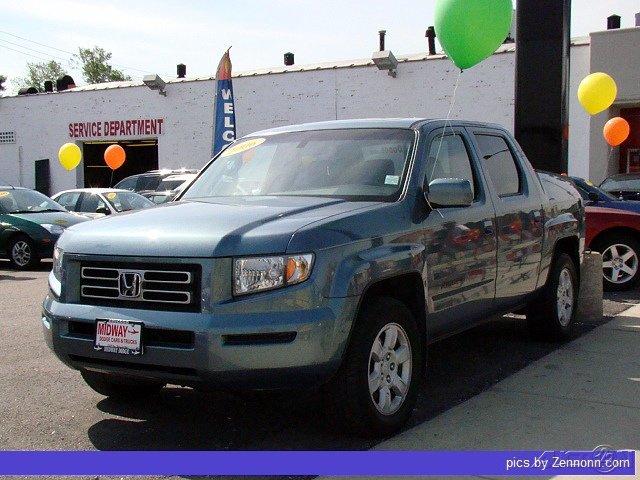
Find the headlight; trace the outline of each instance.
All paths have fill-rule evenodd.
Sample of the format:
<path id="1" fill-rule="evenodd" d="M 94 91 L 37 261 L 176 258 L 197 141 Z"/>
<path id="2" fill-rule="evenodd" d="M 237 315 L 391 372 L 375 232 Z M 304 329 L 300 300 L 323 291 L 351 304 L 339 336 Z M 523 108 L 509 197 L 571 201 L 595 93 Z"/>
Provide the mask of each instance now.
<path id="1" fill-rule="evenodd" d="M 301 255 L 241 258 L 234 261 L 234 295 L 240 295 L 274 289 L 303 282 L 308 278 L 311 272 L 313 257 L 311 253 Z"/>
<path id="2" fill-rule="evenodd" d="M 61 281 L 62 277 L 63 250 L 56 245 L 53 252 L 53 257 L 52 273 L 55 278 L 59 281 Z"/>
<path id="3" fill-rule="evenodd" d="M 60 225 L 54 224 L 42 224 L 41 226 L 54 235 L 60 235 L 64 232 L 64 227 Z"/>

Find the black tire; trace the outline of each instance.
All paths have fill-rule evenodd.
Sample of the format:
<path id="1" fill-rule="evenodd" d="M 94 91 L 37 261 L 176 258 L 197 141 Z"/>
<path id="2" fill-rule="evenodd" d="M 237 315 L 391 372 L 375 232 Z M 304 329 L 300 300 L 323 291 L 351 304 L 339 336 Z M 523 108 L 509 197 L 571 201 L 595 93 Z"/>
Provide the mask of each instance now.
<path id="1" fill-rule="evenodd" d="M 83 370 L 81 373 L 82 377 L 89 387 L 98 393 L 105 396 L 121 400 L 136 399 L 153 395 L 159 393 L 165 385 L 165 383 L 144 379 L 122 377 L 90 371 Z"/>
<path id="2" fill-rule="evenodd" d="M 573 259 L 565 253 L 558 253 L 555 257 L 545 286 L 540 296 L 527 307 L 527 320 L 530 331 L 537 338 L 545 340 L 560 341 L 569 339 L 573 336 L 579 289 L 579 276 L 577 272 L 577 267 Z M 571 302 L 571 310 L 565 309 L 561 311 L 558 298 L 562 290 Z M 567 280 L 567 274 L 571 284 L 571 295 L 566 295 L 567 289 L 559 289 L 560 282 Z"/>
<path id="3" fill-rule="evenodd" d="M 419 334 L 415 320 L 406 305 L 392 298 L 381 297 L 361 307 L 351 338 L 341 366 L 335 377 L 325 388 L 329 419 L 333 420 L 336 427 L 368 437 L 388 436 L 400 429 L 410 416 L 421 384 L 424 346 Z M 389 390 L 389 406 L 399 398 L 403 398 L 397 406 L 397 410 L 386 414 L 381 413 L 375 405 L 376 400 L 372 396 L 378 395 L 377 401 L 382 403 L 382 390 L 370 395 L 369 386 L 369 376 L 371 368 L 381 372 L 380 386 Z M 371 360 L 372 350 L 375 341 L 380 337 L 386 342 L 386 335 L 382 336 L 382 330 L 391 326 L 397 333 L 397 351 L 386 350 L 381 341 L 381 349 L 394 355 L 390 359 L 385 352 L 382 356 L 387 360 L 376 362 Z M 408 379 L 408 387 L 404 396 L 395 393 L 397 383 L 383 385 L 393 373 L 395 367 L 394 382 L 405 374 Z M 410 368 L 406 368 L 407 363 L 401 363 L 399 357 L 395 358 L 395 353 L 400 351 L 402 333 L 409 347 L 410 355 Z"/>
<path id="4" fill-rule="evenodd" d="M 17 235 L 8 242 L 7 255 L 13 268 L 20 270 L 28 270 L 33 268 L 39 264 L 40 260 L 37 254 L 34 243 L 31 238 L 25 235 Z M 28 261 L 26 258 L 28 255 Z"/>
<path id="5" fill-rule="evenodd" d="M 611 261 L 609 249 L 613 246 L 620 246 L 634 252 L 635 260 L 635 265 L 636 270 L 634 275 L 628 277 L 618 283 L 612 281 L 607 277 L 613 275 L 611 270 L 603 267 L 603 289 L 607 291 L 622 291 L 631 289 L 638 285 L 640 278 L 640 243 L 632 236 L 625 234 L 618 234 L 614 235 L 608 235 L 597 242 L 593 249 L 603 254 L 603 263 L 607 261 Z M 605 251 L 607 257 L 605 260 Z"/>

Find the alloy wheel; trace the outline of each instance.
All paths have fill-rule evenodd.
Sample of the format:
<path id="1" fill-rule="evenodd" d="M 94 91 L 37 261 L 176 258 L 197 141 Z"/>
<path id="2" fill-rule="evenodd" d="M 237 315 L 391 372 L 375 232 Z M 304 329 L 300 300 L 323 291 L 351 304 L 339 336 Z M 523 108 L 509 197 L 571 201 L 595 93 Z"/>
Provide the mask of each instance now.
<path id="1" fill-rule="evenodd" d="M 24 267 L 29 264 L 32 255 L 30 246 L 27 242 L 23 240 L 18 240 L 13 246 L 11 252 L 12 258 L 15 263 L 20 267 Z"/>
<path id="2" fill-rule="evenodd" d="M 370 351 L 368 371 L 368 381 L 370 397 L 378 411 L 384 415 L 393 415 L 400 409 L 406 398 L 410 387 L 412 363 L 411 345 L 407 334 L 401 326 L 395 323 L 389 323 L 382 328 L 376 336 Z"/>
<path id="3" fill-rule="evenodd" d="M 570 271 L 564 267 L 560 272 L 557 290 L 557 309 L 558 321 L 564 328 L 570 323 L 572 315 L 574 300 L 573 282 Z"/>
<path id="4" fill-rule="evenodd" d="M 603 253 L 603 275 L 606 280 L 615 284 L 620 284 L 628 282 L 634 278 L 638 270 L 638 257 L 635 251 L 627 245 L 621 244 L 612 244 Z"/>

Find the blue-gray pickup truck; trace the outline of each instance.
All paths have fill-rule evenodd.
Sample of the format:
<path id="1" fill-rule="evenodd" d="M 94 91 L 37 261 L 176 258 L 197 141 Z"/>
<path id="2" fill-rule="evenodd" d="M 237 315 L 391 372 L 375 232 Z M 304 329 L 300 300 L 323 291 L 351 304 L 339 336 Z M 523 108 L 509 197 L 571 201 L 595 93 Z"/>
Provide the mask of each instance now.
<path id="1" fill-rule="evenodd" d="M 65 364 L 80 371 L 87 384 L 101 394 L 124 399 L 154 394 L 169 383 L 200 388 L 263 389 L 318 387 L 325 394 L 332 416 L 365 433 L 386 434 L 400 427 L 410 414 L 423 380 L 428 377 L 425 352 L 430 343 L 498 314 L 523 310 L 533 334 L 558 339 L 570 337 L 574 321 L 584 240 L 584 212 L 579 194 L 564 177 L 535 172 L 511 134 L 499 126 L 472 122 L 412 119 L 386 119 L 321 122 L 261 131 L 237 140 L 209 163 L 177 201 L 155 208 L 71 226 L 58 241 L 41 320 L 47 344 Z"/>

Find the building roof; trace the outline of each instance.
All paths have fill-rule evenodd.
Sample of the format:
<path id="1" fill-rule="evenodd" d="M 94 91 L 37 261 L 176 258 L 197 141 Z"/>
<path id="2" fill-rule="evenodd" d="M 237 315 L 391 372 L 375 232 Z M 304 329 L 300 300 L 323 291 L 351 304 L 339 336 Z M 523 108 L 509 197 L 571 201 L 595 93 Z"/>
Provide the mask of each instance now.
<path id="1" fill-rule="evenodd" d="M 233 78 L 239 78 L 275 74 L 324 70 L 373 66 L 374 64 L 371 58 L 355 59 L 302 65 L 282 66 L 245 71 L 233 74 Z M 62 92 L 50 92 L 53 93 L 67 93 L 137 87 L 145 85 L 141 80 L 132 80 L 92 84 L 78 86 Z M 399 64 L 411 62 L 446 59 L 446 55 L 442 53 L 431 55 L 425 52 L 396 56 Z M 168 84 L 215 80 L 215 76 L 207 76 L 203 77 L 179 78 L 162 78 Z M 515 52 L 515 43 L 507 43 L 500 46 L 493 55 Z M 587 36 L 572 38 L 571 46 L 578 46 L 589 45 L 591 39 Z M 18 95 L 7 95 L 3 98 L 13 97 Z M 31 94 L 24 97 L 34 96 L 39 94 Z M 48 93 L 42 93 L 38 95 L 45 95 Z"/>

